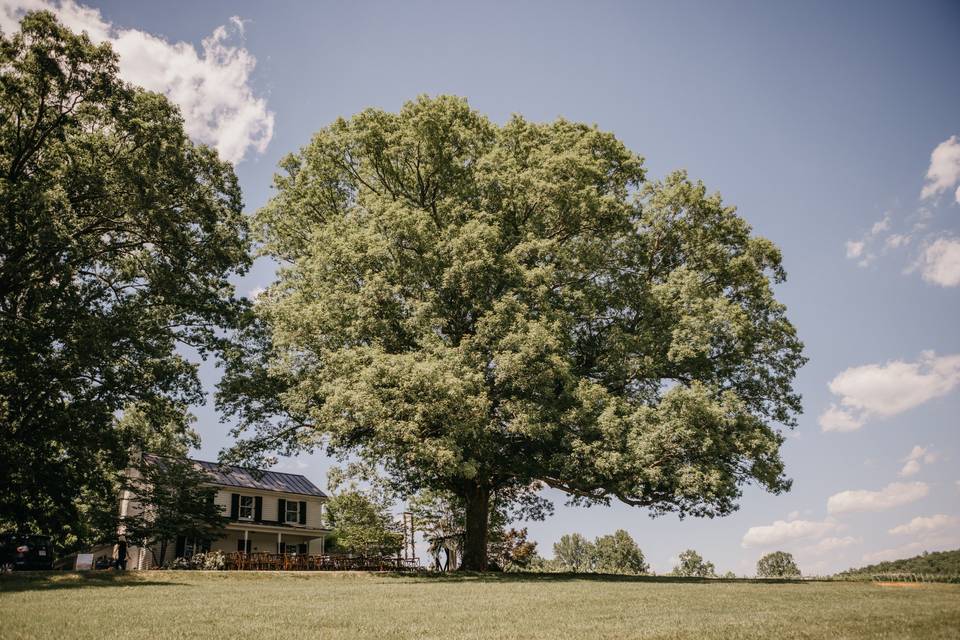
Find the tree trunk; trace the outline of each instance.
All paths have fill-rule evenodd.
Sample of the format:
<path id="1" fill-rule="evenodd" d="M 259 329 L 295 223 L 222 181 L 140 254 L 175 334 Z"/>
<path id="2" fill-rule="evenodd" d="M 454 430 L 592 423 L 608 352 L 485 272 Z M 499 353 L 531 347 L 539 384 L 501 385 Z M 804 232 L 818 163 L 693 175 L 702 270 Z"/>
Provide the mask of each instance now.
<path id="1" fill-rule="evenodd" d="M 487 571 L 487 552 L 490 491 L 488 487 L 471 483 L 464 495 L 466 506 L 462 559 L 459 569 L 467 571 Z"/>

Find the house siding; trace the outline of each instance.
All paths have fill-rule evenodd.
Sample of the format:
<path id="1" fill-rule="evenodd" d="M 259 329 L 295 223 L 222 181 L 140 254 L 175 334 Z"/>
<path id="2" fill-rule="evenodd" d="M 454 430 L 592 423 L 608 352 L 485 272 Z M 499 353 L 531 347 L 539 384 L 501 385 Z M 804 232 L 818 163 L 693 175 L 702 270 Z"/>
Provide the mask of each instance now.
<path id="1" fill-rule="evenodd" d="M 318 529 L 324 527 L 324 501 L 315 497 L 290 494 L 281 494 L 258 492 L 252 490 L 220 488 L 215 498 L 215 503 L 223 507 L 225 516 L 230 517 L 231 495 L 235 493 L 242 496 L 260 496 L 262 500 L 262 523 L 276 523 L 278 519 L 278 512 L 279 500 L 297 501 L 306 503 L 307 509 L 307 516 L 305 526 L 298 523 L 285 523 L 288 527 L 295 528 L 301 527 Z"/>

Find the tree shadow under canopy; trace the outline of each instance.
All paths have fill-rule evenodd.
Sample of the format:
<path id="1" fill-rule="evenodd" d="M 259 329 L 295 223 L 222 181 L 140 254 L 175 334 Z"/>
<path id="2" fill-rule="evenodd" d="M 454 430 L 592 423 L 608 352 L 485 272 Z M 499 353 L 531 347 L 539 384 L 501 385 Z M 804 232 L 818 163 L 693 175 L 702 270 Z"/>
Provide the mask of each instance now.
<path id="1" fill-rule="evenodd" d="M 0 593 L 11 593 L 31 591 L 52 591 L 68 589 L 80 589 L 110 587 L 188 586 L 181 582 L 148 580 L 129 573 L 107 572 L 73 572 L 39 571 L 16 573 L 0 576 Z"/>

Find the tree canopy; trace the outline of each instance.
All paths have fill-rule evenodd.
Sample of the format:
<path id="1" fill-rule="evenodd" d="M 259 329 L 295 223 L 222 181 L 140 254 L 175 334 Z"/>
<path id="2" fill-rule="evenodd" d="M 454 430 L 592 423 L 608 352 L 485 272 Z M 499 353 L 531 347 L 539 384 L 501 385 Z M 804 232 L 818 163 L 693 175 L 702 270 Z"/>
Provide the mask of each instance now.
<path id="1" fill-rule="evenodd" d="M 615 533 L 597 537 L 594 543 L 594 558 L 593 569 L 598 573 L 629 574 L 647 574 L 650 569 L 640 548 L 626 530 L 618 529 Z"/>
<path id="2" fill-rule="evenodd" d="M 334 467 L 327 472 L 328 486 L 334 494 L 325 505 L 326 525 L 332 529 L 333 535 L 329 545 L 332 549 L 352 554 L 368 555 L 391 554 L 400 550 L 403 544 L 403 532 L 391 513 L 394 497 L 387 486 L 375 474 L 375 470 L 365 465 L 355 463 L 344 468 Z"/>
<path id="3" fill-rule="evenodd" d="M 785 578 L 796 577 L 800 577 L 801 573 L 791 553 L 780 551 L 775 551 L 765 555 L 758 561 L 756 570 L 758 577 L 780 577 Z"/>
<path id="4" fill-rule="evenodd" d="M 219 402 L 246 435 L 232 456 L 255 462 L 274 450 L 288 453 L 320 446 L 337 455 L 357 455 L 380 465 L 403 496 L 432 488 L 460 496 L 465 526 L 464 569 L 484 569 L 491 498 L 500 492 L 533 490 L 541 484 L 565 491 L 574 501 L 605 504 L 614 499 L 659 513 L 713 517 L 731 512 L 748 481 L 776 493 L 790 488 L 780 456 L 781 425 L 792 426 L 801 403 L 790 384 L 803 359 L 802 346 L 772 288 L 785 277 L 778 248 L 756 235 L 734 209 L 681 171 L 648 183 L 642 159 L 607 131 L 562 119 L 538 124 L 517 116 L 498 126 L 456 97 L 442 96 L 409 101 L 397 114 L 371 108 L 320 130 L 302 150 L 285 158 L 275 179 L 276 194 L 255 218 L 263 253 L 281 262 L 277 280 L 257 300 L 252 321 L 228 356 Z"/>
<path id="5" fill-rule="evenodd" d="M 581 534 L 577 533 L 563 535 L 553 546 L 555 565 L 563 571 L 576 572 L 592 572 L 595 551 L 594 544 Z"/>
<path id="6" fill-rule="evenodd" d="M 351 554 L 372 555 L 390 555 L 400 550 L 403 544 L 403 534 L 390 513 L 364 493 L 354 489 L 344 491 L 330 498 L 326 506 L 327 522 L 333 533 L 331 547 Z"/>
<path id="7" fill-rule="evenodd" d="M 599 536 L 591 542 L 579 533 L 566 534 L 553 546 L 554 560 L 545 565 L 559 571 L 638 575 L 648 573 L 650 569 L 639 547 L 627 531 L 620 529 L 611 534 Z"/>
<path id="8" fill-rule="evenodd" d="M 97 45 L 61 26 L 49 12 L 27 13 L 17 33 L 0 34 L 0 430 L 0 527 L 50 533 L 61 546 L 90 540 L 86 505 L 94 500 L 116 508 L 116 474 L 128 464 L 130 447 L 143 447 L 151 432 L 177 425 L 171 437 L 187 442 L 186 407 L 204 399 L 195 364 L 187 360 L 178 346 L 204 354 L 217 347 L 219 329 L 233 323 L 236 307 L 228 277 L 243 271 L 249 263 L 246 219 L 234 170 L 209 149 L 187 139 L 179 111 L 165 97 L 129 86 L 118 78 L 116 56 L 107 44 Z M 119 419 L 125 409 L 135 409 L 148 430 L 127 428 Z"/>
<path id="9" fill-rule="evenodd" d="M 120 529 L 128 542 L 149 548 L 156 564 L 164 565 L 168 543 L 180 536 L 202 543 L 209 543 L 221 536 L 228 520 L 223 514 L 223 508 L 215 503 L 217 488 L 209 484 L 209 475 L 194 462 L 184 457 L 146 455 L 131 467 L 132 474 L 125 483 L 126 495 L 133 507 L 126 517 L 120 519 Z M 159 554 L 154 550 L 159 545 Z"/>
<path id="10" fill-rule="evenodd" d="M 960 575 L 960 549 L 948 551 L 936 552 L 924 551 L 922 554 L 908 558 L 886 561 L 858 568 L 852 568 L 837 574 L 841 576 L 867 576 L 888 573 L 911 573 L 941 575 L 956 577 Z"/>
<path id="11" fill-rule="evenodd" d="M 688 549 L 681 553 L 678 558 L 678 562 L 669 575 L 684 577 L 697 577 L 701 578 L 716 577 L 715 567 L 713 563 L 705 560 L 699 553 L 692 549 Z"/>

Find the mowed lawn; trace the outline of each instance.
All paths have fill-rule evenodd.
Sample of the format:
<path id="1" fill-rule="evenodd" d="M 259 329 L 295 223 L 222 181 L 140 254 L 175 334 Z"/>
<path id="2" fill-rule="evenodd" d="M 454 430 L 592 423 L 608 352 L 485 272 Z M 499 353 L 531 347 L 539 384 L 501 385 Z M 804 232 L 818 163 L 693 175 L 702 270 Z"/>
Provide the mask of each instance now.
<path id="1" fill-rule="evenodd" d="M 0 638 L 200 638 L 208 640 L 224 638 L 288 639 L 497 638 L 689 638 L 694 639 L 779 638 L 923 638 L 960 638 L 960 585 L 881 586 L 869 583 L 712 581 L 553 576 L 412 577 L 350 573 L 246 573 L 157 571 L 119 576 L 62 574 L 0 576 Z"/>

